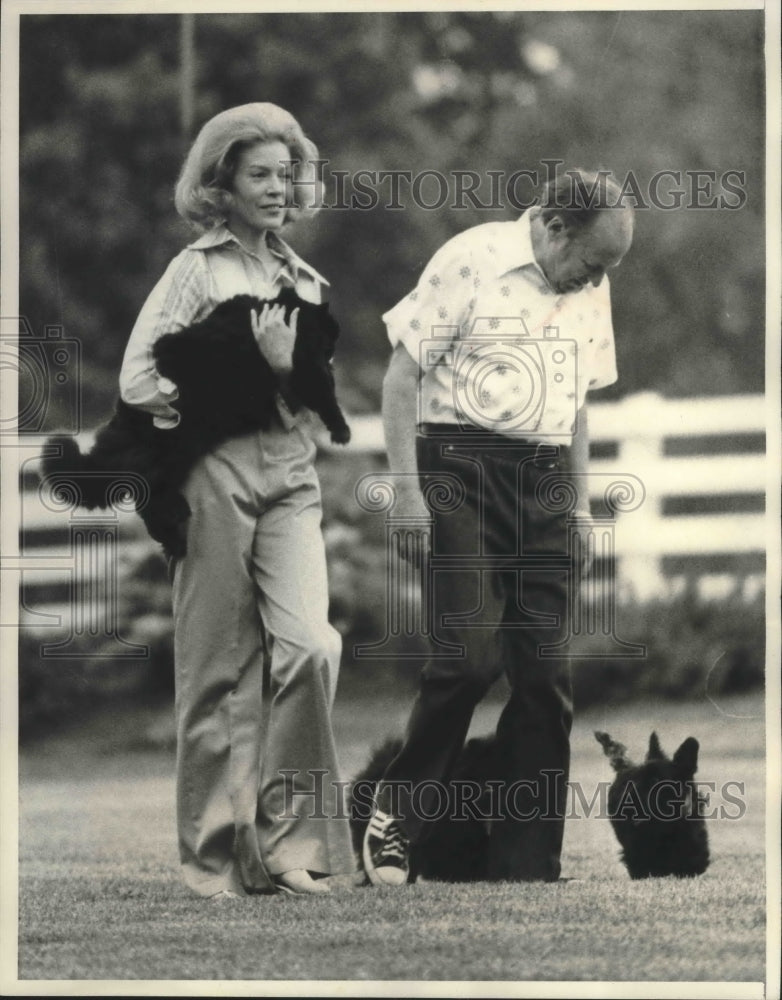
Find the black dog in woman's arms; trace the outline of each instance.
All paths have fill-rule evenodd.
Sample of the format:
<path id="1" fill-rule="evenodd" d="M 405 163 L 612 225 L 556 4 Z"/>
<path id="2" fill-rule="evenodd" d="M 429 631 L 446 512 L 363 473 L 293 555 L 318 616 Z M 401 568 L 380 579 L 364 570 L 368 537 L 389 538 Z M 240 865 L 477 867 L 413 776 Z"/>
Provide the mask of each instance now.
<path id="1" fill-rule="evenodd" d="M 190 511 L 180 490 L 196 460 L 230 437 L 269 428 L 275 416 L 278 380 L 259 348 L 251 329 L 250 310 L 259 310 L 268 301 L 241 294 L 218 305 L 207 318 L 183 330 L 161 336 L 152 348 L 158 373 L 175 383 L 180 394 L 174 404 L 181 417 L 178 427 L 165 431 L 154 426 L 152 415 L 119 401 L 112 419 L 98 431 L 93 449 L 83 456 L 72 437 L 59 436 L 49 439 L 42 463 L 44 475 L 77 486 L 81 505 L 89 509 L 107 506 L 124 472 L 142 477 L 148 488 L 148 498 L 137 508 L 151 536 L 162 544 L 167 555 L 182 556 L 186 550 L 186 524 Z M 351 433 L 336 399 L 331 362 L 339 329 L 326 304 L 316 305 L 301 299 L 292 289 L 285 289 L 270 303 L 283 305 L 287 321 L 293 309 L 300 308 L 287 403 L 295 413 L 303 404 L 319 415 L 336 443 L 347 443 Z"/>
<path id="2" fill-rule="evenodd" d="M 218 435 L 220 439 L 250 430 L 269 428 L 275 414 L 278 380 L 259 348 L 252 333 L 249 311 L 260 310 L 267 301 L 243 294 L 219 304 L 206 319 L 182 331 L 159 337 L 153 348 L 157 371 L 177 385 L 180 395 L 175 405 L 182 415 L 182 423 L 188 422 L 204 433 Z M 289 403 L 295 413 L 301 403 L 320 415 L 335 443 L 348 443 L 350 431 L 336 399 L 334 379 L 330 364 L 340 329 L 325 304 L 317 305 L 304 301 L 290 288 L 268 303 L 283 305 L 287 322 L 293 309 L 300 308 L 289 385 L 294 398 Z"/>

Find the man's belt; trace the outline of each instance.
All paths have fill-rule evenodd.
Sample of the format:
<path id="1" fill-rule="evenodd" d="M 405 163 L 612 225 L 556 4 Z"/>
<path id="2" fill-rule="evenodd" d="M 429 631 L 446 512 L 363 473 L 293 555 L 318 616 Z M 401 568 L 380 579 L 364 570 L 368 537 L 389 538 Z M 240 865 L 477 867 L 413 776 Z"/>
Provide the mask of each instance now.
<path id="1" fill-rule="evenodd" d="M 418 431 L 422 436 L 430 438 L 449 438 L 449 446 L 455 445 L 456 438 L 466 446 L 478 444 L 484 447 L 494 446 L 498 449 L 493 458 L 517 461 L 520 454 L 531 457 L 532 464 L 540 468 L 555 468 L 559 458 L 567 456 L 570 450 L 569 446 L 509 436 L 465 422 L 461 424 L 435 423 L 424 423 L 419 425 Z"/>

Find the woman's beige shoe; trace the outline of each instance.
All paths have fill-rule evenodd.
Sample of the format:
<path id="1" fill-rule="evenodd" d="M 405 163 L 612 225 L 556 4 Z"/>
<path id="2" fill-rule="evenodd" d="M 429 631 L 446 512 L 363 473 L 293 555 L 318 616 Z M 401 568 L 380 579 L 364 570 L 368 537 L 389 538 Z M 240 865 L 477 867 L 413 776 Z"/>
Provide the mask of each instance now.
<path id="1" fill-rule="evenodd" d="M 230 901 L 242 901 L 242 896 L 232 890 L 224 889 L 208 897 L 211 901 L 219 903 Z"/>
<path id="2" fill-rule="evenodd" d="M 328 885 L 322 881 L 314 880 L 306 869 L 294 869 L 274 876 L 274 880 L 277 890 L 290 895 L 307 894 L 325 894 L 331 891 Z"/>

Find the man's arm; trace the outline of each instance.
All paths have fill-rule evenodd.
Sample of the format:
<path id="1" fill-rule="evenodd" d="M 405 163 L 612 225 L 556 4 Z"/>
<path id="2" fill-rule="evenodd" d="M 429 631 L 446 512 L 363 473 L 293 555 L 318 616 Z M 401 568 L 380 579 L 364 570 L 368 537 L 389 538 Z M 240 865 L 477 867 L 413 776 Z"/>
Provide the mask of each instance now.
<path id="1" fill-rule="evenodd" d="M 576 426 L 571 447 L 572 470 L 574 474 L 574 486 L 577 492 L 577 500 L 575 510 L 580 513 L 590 513 L 589 489 L 588 484 L 589 458 L 589 435 L 587 406 L 586 401 L 577 413 Z"/>
<path id="2" fill-rule="evenodd" d="M 396 475 L 394 484 L 397 495 L 397 502 L 394 511 L 395 516 L 429 518 L 430 514 L 424 502 L 419 485 L 416 452 L 416 436 L 419 382 L 421 373 L 418 364 L 400 342 L 394 349 L 383 383 L 382 413 L 386 445 L 391 472 Z"/>
<path id="3" fill-rule="evenodd" d="M 588 479 L 589 463 L 589 438 L 587 408 L 586 401 L 577 414 L 576 427 L 571 446 L 572 472 L 574 473 L 574 485 L 577 495 L 574 512 L 577 516 L 579 533 L 582 539 L 582 552 L 581 569 L 582 579 L 587 576 L 591 568 L 594 552 L 588 542 L 588 537 L 593 524 L 590 508 Z"/>

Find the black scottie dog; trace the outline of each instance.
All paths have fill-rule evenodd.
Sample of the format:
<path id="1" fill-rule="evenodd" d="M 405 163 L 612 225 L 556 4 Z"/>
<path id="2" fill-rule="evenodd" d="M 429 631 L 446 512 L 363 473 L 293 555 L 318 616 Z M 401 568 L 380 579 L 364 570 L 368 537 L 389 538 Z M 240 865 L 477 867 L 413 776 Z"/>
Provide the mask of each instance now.
<path id="1" fill-rule="evenodd" d="M 108 506 L 129 474 L 143 479 L 149 494 L 137 499 L 137 509 L 151 535 L 169 555 L 180 556 L 186 552 L 186 524 L 190 511 L 181 489 L 194 462 L 226 439 L 272 426 L 278 380 L 259 348 L 251 329 L 250 310 L 262 308 L 266 301 L 242 294 L 219 304 L 207 318 L 181 331 L 160 336 L 153 349 L 157 370 L 176 384 L 180 393 L 175 405 L 182 417 L 178 426 L 168 431 L 154 427 L 152 415 L 119 401 L 112 419 L 99 430 L 91 452 L 82 456 L 74 439 L 60 435 L 49 440 L 42 462 L 44 476 L 78 488 L 81 505 L 89 509 Z M 336 443 L 347 443 L 351 433 L 336 399 L 331 362 L 339 329 L 327 306 L 305 302 L 292 289 L 284 289 L 270 304 L 283 304 L 287 321 L 293 308 L 300 308 L 290 382 L 292 410 L 304 404 L 321 416 Z"/>
<path id="2" fill-rule="evenodd" d="M 448 800 L 438 811 L 442 817 L 432 821 L 430 830 L 424 841 L 411 845 L 408 882 L 414 882 L 419 877 L 429 880 L 453 882 L 481 881 L 487 879 L 489 831 L 488 817 L 492 810 L 489 794 L 485 782 L 499 773 L 494 736 L 469 739 L 459 758 L 448 788 Z M 400 740 L 389 740 L 372 754 L 368 764 L 353 781 L 349 801 L 349 813 L 352 842 L 356 854 L 360 859 L 364 834 L 372 812 L 373 796 L 378 782 L 402 745 Z M 455 786 L 459 782 L 477 785 L 481 790 L 477 797 L 459 796 Z"/>
<path id="3" fill-rule="evenodd" d="M 617 775 L 608 793 L 608 811 L 614 831 L 622 848 L 621 857 L 632 879 L 673 875 L 685 877 L 702 874 L 710 864 L 708 840 L 703 814 L 706 801 L 692 780 L 697 769 L 698 741 L 691 737 L 685 740 L 669 760 L 661 750 L 657 734 L 652 732 L 645 762 L 637 766 L 627 759 L 625 746 L 613 741 L 607 733 L 594 732 Z"/>

